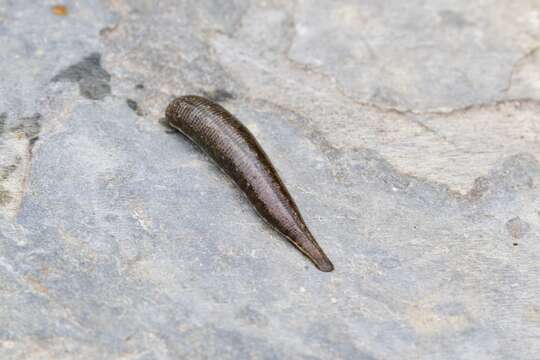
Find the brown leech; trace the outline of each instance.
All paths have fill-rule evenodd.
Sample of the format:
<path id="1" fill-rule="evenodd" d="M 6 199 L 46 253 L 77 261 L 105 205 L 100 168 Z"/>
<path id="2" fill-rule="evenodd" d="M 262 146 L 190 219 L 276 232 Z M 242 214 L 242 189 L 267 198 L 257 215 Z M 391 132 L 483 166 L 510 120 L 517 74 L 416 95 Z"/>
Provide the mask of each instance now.
<path id="1" fill-rule="evenodd" d="M 174 100 L 166 109 L 166 118 L 169 125 L 180 131 L 212 158 L 225 173 L 238 185 L 261 216 L 274 228 L 283 235 L 314 263 L 319 270 L 326 272 L 334 270 L 333 265 L 318 244 L 306 225 L 296 205 L 268 157 L 249 130 L 235 117 L 220 105 L 199 96 L 183 96 Z"/>

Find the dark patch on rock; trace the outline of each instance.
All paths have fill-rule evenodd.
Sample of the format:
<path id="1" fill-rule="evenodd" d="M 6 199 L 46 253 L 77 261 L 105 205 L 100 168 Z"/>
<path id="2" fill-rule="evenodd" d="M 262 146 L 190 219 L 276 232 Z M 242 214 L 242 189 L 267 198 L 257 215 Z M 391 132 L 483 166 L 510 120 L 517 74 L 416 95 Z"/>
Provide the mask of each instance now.
<path id="1" fill-rule="evenodd" d="M 126 98 L 126 102 L 128 106 L 129 107 L 133 110 L 136 111 L 138 107 L 138 106 L 137 102 L 133 100 L 128 98 L 127 100 Z"/>
<path id="2" fill-rule="evenodd" d="M 111 93 L 111 89 L 109 83 L 91 78 L 84 78 L 79 83 L 80 91 L 81 95 L 87 98 L 94 100 L 100 100 Z"/>
<path id="3" fill-rule="evenodd" d="M 5 128 L 6 121 L 7 117 L 7 113 L 3 112 L 5 113 L 0 113 L 0 135 L 4 132 Z"/>
<path id="4" fill-rule="evenodd" d="M 135 100 L 131 99 L 127 98 L 129 99 L 126 99 L 126 102 L 129 108 L 133 110 L 138 116 L 143 116 L 143 113 L 137 102 Z"/>
<path id="5" fill-rule="evenodd" d="M 210 92 L 204 91 L 202 92 L 204 96 L 216 102 L 223 102 L 228 100 L 235 99 L 235 95 L 228 91 L 224 89 L 215 89 L 217 90 L 209 91 Z"/>
<path id="6" fill-rule="evenodd" d="M 28 117 L 24 117 L 20 119 L 20 123 L 11 130 L 16 131 L 22 131 L 27 139 L 33 142 L 37 139 L 41 129 L 41 124 L 42 114 L 36 113 L 33 115 Z"/>
<path id="7" fill-rule="evenodd" d="M 393 258 L 386 258 L 381 260 L 381 263 L 380 263 L 383 268 L 390 270 L 398 267 L 401 266 L 401 261 L 400 263 L 399 259 Z"/>
<path id="8" fill-rule="evenodd" d="M 135 89 L 140 90 L 144 89 L 145 88 L 144 84 L 140 83 L 136 85 L 135 88 Z"/>
<path id="9" fill-rule="evenodd" d="M 263 314 L 249 306 L 247 306 L 239 311 L 236 315 L 236 318 L 241 320 L 245 322 L 250 325 L 254 325 L 258 327 L 266 327 L 269 322 L 268 318 Z"/>
<path id="10" fill-rule="evenodd" d="M 476 200 L 497 197 L 501 197 L 507 194 L 531 190 L 537 186 L 535 182 L 540 176 L 540 164 L 536 158 L 532 155 L 527 153 L 522 153 L 511 156 L 504 160 L 501 166 L 492 170 L 488 176 L 476 178 L 473 186 L 467 195 L 468 199 L 474 201 Z"/>
<path id="11" fill-rule="evenodd" d="M 13 198 L 10 193 L 9 191 L 5 190 L 0 186 L 0 205 L 4 205 L 10 202 Z"/>
<path id="12" fill-rule="evenodd" d="M 17 166 L 16 164 L 11 164 L 11 165 L 0 167 L 0 181 L 2 181 L 6 179 L 16 170 Z"/>
<path id="13" fill-rule="evenodd" d="M 535 187 L 535 183 L 534 178 L 540 176 L 540 164 L 533 155 L 526 153 L 515 155 L 509 158 L 504 162 L 503 166 L 506 177 L 506 184 L 509 189 L 515 191 L 531 189 Z"/>
<path id="14" fill-rule="evenodd" d="M 113 214 L 108 214 L 105 216 L 105 220 L 109 223 L 115 223 L 118 219 L 119 217 L 117 215 Z"/>
<path id="15" fill-rule="evenodd" d="M 99 32 L 100 36 L 107 36 L 113 32 L 118 28 L 118 24 L 114 24 L 114 25 L 103 27 Z"/>
<path id="16" fill-rule="evenodd" d="M 30 148 L 32 148 L 35 144 L 35 143 L 39 138 L 39 136 L 35 136 L 37 137 L 34 137 L 30 139 L 29 140 Z"/>
<path id="17" fill-rule="evenodd" d="M 506 228 L 507 230 L 514 239 L 520 239 L 526 235 L 530 230 L 530 225 L 519 217 L 515 217 L 509 220 L 508 220 L 506 224 Z M 517 243 L 514 243 L 514 246 L 517 246 Z"/>
<path id="18" fill-rule="evenodd" d="M 469 192 L 468 191 L 467 197 L 471 200 L 477 200 L 479 199 L 488 191 L 489 187 L 489 180 L 485 177 L 482 176 L 475 179 L 473 186 Z"/>
<path id="19" fill-rule="evenodd" d="M 101 67 L 101 54 L 97 53 L 93 53 L 81 61 L 68 67 L 53 77 L 51 81 L 55 82 L 60 81 L 68 81 L 78 83 L 81 95 L 92 100 L 101 100 L 106 96 L 111 94 L 111 89 L 109 84 L 111 76 L 108 72 Z"/>
<path id="20" fill-rule="evenodd" d="M 472 23 L 466 20 L 461 14 L 454 11 L 448 10 L 444 10 L 439 12 L 439 15 L 443 23 L 452 26 L 459 28 L 462 28 L 466 26 L 472 25 Z"/>

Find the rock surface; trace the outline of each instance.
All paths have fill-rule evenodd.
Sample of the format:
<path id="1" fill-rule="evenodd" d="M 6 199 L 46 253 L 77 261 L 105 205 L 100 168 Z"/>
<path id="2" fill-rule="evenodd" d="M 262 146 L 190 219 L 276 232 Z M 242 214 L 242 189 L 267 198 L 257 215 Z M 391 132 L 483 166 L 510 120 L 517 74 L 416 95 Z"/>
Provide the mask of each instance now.
<path id="1" fill-rule="evenodd" d="M 90 0 L 68 1 L 63 9 L 53 2 L 0 1 L 0 327 L 0 359 L 167 359 L 190 358 L 252 359 L 534 359 L 540 354 L 540 9 L 539 0 L 419 1 L 340 0 L 331 2 L 298 0 L 224 1 Z M 209 96 L 231 110 L 255 133 L 284 178 L 317 239 L 337 267 L 334 273 L 320 273 L 297 251 L 261 221 L 234 186 L 190 143 L 161 124 L 165 107 L 174 96 L 190 93 Z"/>

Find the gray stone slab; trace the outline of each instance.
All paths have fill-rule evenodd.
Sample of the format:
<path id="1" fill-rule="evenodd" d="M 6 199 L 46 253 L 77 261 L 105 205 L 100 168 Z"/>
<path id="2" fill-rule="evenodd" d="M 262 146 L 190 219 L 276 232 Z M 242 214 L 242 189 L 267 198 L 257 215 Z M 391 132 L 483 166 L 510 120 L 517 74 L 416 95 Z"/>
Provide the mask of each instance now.
<path id="1" fill-rule="evenodd" d="M 538 64 L 540 6 L 537 1 L 344 1 L 87 1 L 68 2 L 66 16 L 54 14 L 51 5 L 27 1 L 0 1 L 0 359 L 177 359 L 181 358 L 260 359 L 535 359 L 540 352 L 540 76 Z M 165 107 L 173 97 L 185 94 L 201 94 L 224 104 L 253 131 L 280 172 L 317 239 L 337 267 L 333 273 L 320 273 L 295 249 L 260 220 L 236 188 L 194 145 L 162 124 Z"/>

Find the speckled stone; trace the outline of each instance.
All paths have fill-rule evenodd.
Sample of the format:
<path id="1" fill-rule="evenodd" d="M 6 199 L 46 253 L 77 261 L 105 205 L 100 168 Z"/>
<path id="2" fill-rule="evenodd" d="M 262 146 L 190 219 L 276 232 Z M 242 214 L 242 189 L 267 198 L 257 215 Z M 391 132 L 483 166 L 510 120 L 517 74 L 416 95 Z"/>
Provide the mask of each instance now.
<path id="1" fill-rule="evenodd" d="M 49 2 L 0 1 L 0 305 L 0 359 L 532 359 L 540 355 L 540 7 L 537 0 L 421 1 L 361 1 L 249 0 L 220 1 L 85 0 L 68 2 L 61 17 Z M 320 273 L 295 249 L 260 220 L 238 190 L 194 145 L 162 124 L 166 105 L 177 95 L 200 94 L 222 103 L 251 129 L 274 162 L 318 240 L 337 268 L 333 273 Z"/>

